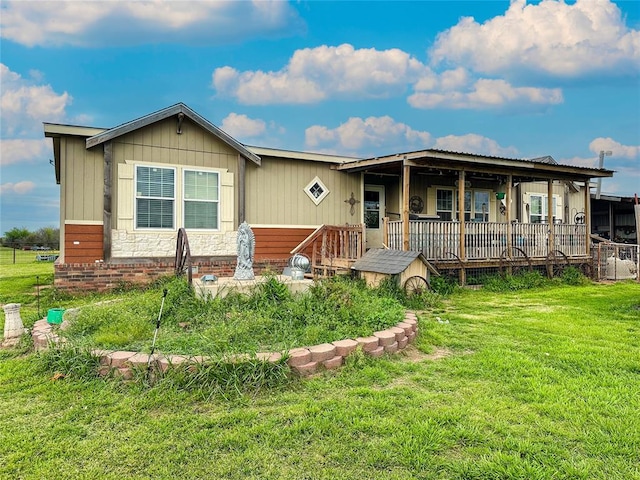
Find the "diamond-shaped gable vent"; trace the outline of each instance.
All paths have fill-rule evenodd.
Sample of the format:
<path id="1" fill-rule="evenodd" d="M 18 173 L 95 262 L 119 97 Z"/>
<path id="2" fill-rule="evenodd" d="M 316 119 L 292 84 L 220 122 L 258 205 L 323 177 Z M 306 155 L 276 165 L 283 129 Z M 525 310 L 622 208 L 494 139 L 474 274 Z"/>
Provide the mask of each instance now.
<path id="1" fill-rule="evenodd" d="M 329 190 L 317 176 L 305 187 L 304 191 L 315 204 L 319 205 L 326 196 L 330 193 Z"/>

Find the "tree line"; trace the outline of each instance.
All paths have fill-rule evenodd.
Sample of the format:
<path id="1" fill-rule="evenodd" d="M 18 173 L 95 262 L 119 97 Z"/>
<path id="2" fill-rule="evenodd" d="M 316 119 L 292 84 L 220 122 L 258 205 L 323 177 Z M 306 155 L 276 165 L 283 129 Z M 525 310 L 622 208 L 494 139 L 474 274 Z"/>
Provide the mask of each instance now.
<path id="1" fill-rule="evenodd" d="M 3 246 L 14 248 L 26 248 L 43 247 L 56 250 L 59 249 L 60 239 L 60 229 L 51 227 L 45 227 L 33 232 L 25 228 L 16 228 L 6 231 L 1 240 Z"/>

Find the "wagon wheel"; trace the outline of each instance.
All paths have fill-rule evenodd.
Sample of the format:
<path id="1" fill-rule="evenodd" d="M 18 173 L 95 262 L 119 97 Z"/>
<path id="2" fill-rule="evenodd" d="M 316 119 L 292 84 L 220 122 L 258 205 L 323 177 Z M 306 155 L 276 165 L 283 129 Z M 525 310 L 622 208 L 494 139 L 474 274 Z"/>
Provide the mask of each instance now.
<path id="1" fill-rule="evenodd" d="M 517 247 L 511 247 L 511 254 L 507 248 L 501 254 L 499 267 L 501 276 L 504 276 L 508 274 L 515 275 L 521 272 L 528 271 L 532 271 L 532 266 L 531 261 L 527 254 L 521 249 Z"/>
<path id="2" fill-rule="evenodd" d="M 420 276 L 412 276 L 407 279 L 404 284 L 404 288 L 405 292 L 408 296 L 420 295 L 430 289 L 430 286 L 428 282 L 424 277 Z"/>
<path id="3" fill-rule="evenodd" d="M 585 262 L 581 264 L 580 263 L 579 268 L 580 270 L 584 276 L 590 279 L 593 279 L 593 266 L 591 262 Z"/>
<path id="4" fill-rule="evenodd" d="M 549 252 L 546 258 L 546 264 L 547 274 L 549 278 L 552 278 L 561 276 L 563 272 L 569 265 L 569 261 L 567 256 L 563 252 L 558 250 L 553 251 Z"/>
<path id="5" fill-rule="evenodd" d="M 457 265 L 452 268 L 448 268 L 446 272 L 446 276 L 450 277 L 457 283 L 460 279 L 460 272 L 465 269 L 465 264 L 459 256 L 453 252 L 450 251 L 445 253 L 445 258 L 446 256 L 453 257 L 456 261 Z"/>

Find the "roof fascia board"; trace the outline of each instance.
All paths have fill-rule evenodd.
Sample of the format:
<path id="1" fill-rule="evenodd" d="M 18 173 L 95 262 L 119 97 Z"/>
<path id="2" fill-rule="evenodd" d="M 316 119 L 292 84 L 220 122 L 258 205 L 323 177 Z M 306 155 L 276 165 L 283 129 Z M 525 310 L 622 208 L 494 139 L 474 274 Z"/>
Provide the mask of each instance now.
<path id="1" fill-rule="evenodd" d="M 182 103 L 180 103 L 139 118 L 102 132 L 86 139 L 86 148 L 90 148 L 123 135 L 178 114 L 182 113 L 189 117 L 194 122 L 239 152 L 242 156 L 258 165 L 262 164 L 261 163 L 260 157 L 250 151 L 239 142 Z"/>
<path id="2" fill-rule="evenodd" d="M 108 130 L 103 128 L 80 126 L 46 123 L 45 121 L 43 124 L 45 137 L 57 137 L 65 135 L 68 136 L 77 136 L 92 137 Z"/>
<path id="3" fill-rule="evenodd" d="M 311 152 L 303 152 L 287 150 L 283 150 L 263 147 L 249 146 L 245 148 L 262 157 L 269 156 L 271 157 L 313 161 L 325 163 L 330 163 L 340 165 L 357 161 L 359 158 L 333 155 Z"/>

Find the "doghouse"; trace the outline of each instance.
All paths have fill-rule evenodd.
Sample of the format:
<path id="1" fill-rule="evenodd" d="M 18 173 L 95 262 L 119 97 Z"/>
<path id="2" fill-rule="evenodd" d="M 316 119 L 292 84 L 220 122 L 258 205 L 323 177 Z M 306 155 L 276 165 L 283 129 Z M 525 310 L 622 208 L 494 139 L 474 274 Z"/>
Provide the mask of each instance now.
<path id="1" fill-rule="evenodd" d="M 350 267 L 370 286 L 375 287 L 379 285 L 381 281 L 390 276 L 397 277 L 399 285 L 409 294 L 420 293 L 430 288 L 430 281 L 431 275 L 439 275 L 438 271 L 429 263 L 421 252 L 386 249 L 370 249 Z"/>

